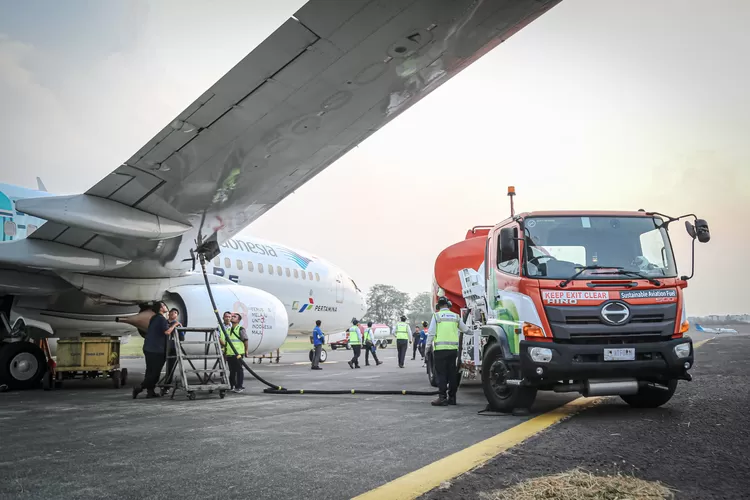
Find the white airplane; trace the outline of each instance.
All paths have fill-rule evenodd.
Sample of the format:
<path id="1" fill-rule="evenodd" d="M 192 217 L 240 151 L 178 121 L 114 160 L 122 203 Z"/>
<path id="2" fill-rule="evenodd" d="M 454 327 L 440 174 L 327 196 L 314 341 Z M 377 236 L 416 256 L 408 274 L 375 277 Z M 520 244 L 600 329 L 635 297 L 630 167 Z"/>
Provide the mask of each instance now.
<path id="1" fill-rule="evenodd" d="M 124 335 L 147 326 L 146 304 L 161 300 L 178 307 L 185 326 L 210 327 L 216 323 L 201 274 L 192 271 L 197 243 L 210 250 L 209 259 L 245 227 L 381 127 L 497 45 L 557 4 L 561 0 L 419 0 L 384 2 L 373 0 L 311 0 L 132 156 L 83 194 L 67 196 L 40 195 L 13 200 L 5 210 L 0 260 L 0 382 L 20 388 L 36 386 L 46 369 L 43 351 L 28 339 L 75 337 L 90 332 Z M 229 279 L 229 269 L 214 265 L 210 279 L 218 310 L 250 310 L 244 321 L 250 335 L 250 354 L 272 351 L 282 345 L 291 323 L 299 324 L 305 311 L 290 314 L 280 299 L 258 287 L 259 270 L 248 273 L 247 282 L 237 273 L 239 284 Z M 286 279 L 287 266 L 274 261 L 274 275 L 266 273 L 266 279 Z M 219 259 L 238 259 L 224 247 Z"/>
<path id="2" fill-rule="evenodd" d="M 696 323 L 695 327 L 697 331 L 707 333 L 738 333 L 738 331 L 734 329 L 724 328 L 706 328 Z"/>

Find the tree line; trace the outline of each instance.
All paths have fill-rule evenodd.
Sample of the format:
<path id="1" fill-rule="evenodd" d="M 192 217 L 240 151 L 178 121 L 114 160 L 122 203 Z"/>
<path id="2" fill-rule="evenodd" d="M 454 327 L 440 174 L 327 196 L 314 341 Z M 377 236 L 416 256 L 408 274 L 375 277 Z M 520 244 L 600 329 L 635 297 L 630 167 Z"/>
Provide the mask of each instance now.
<path id="1" fill-rule="evenodd" d="M 376 284 L 369 291 L 367 297 L 368 312 L 362 320 L 391 325 L 398 321 L 401 315 L 406 315 L 410 324 L 420 324 L 424 321 L 430 322 L 433 311 L 431 292 L 422 292 L 412 297 L 390 285 Z"/>

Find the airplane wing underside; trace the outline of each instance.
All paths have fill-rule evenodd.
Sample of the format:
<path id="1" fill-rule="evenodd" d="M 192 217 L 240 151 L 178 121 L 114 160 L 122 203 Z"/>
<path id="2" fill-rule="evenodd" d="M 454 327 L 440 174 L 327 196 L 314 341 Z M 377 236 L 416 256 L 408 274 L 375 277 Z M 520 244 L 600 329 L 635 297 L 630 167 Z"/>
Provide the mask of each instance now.
<path id="1" fill-rule="evenodd" d="M 182 271 L 196 236 L 216 236 L 220 242 L 228 239 L 400 113 L 561 0 L 313 0 L 309 2 L 122 165 L 72 202 L 49 201 L 59 197 L 25 200 L 24 211 L 48 220 L 27 241 L 31 253 L 63 248 L 71 255 L 101 254 L 113 265 L 96 268 L 117 275 L 163 275 Z M 145 229 L 137 235 L 124 234 L 122 229 L 142 223 Z"/>

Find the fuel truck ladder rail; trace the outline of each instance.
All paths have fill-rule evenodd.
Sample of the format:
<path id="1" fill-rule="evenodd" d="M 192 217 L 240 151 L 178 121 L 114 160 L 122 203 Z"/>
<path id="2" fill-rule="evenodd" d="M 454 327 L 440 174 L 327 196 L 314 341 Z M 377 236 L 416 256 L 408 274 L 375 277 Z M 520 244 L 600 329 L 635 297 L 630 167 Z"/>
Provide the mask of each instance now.
<path id="1" fill-rule="evenodd" d="M 174 344 L 175 350 L 167 352 L 167 359 L 175 361 L 160 382 L 158 386 L 163 394 L 171 390 L 171 398 L 173 398 L 177 390 L 185 391 L 189 400 L 194 400 L 197 392 L 219 393 L 219 397 L 223 399 L 230 388 L 226 363 L 218 337 L 216 328 L 201 328 L 179 327 L 172 332 L 171 339 Z M 189 332 L 204 333 L 204 340 L 180 340 L 180 335 Z M 201 354 L 188 354 L 183 347 L 187 344 L 205 346 Z M 202 361 L 203 368 L 197 368 L 193 361 Z M 191 383 L 190 379 L 198 378 L 198 384 Z M 214 375 L 218 375 L 218 381 L 214 382 Z M 188 377 L 189 374 L 196 377 Z"/>

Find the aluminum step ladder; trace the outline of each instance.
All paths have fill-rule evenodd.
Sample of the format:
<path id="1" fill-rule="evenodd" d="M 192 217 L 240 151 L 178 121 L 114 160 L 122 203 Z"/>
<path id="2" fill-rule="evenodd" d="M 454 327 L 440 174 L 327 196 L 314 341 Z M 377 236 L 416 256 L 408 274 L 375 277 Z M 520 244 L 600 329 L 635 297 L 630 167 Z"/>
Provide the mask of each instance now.
<path id="1" fill-rule="evenodd" d="M 228 371 L 216 328 L 199 328 L 179 327 L 172 332 L 170 341 L 175 347 L 173 352 L 168 346 L 167 357 L 167 366 L 170 367 L 157 385 L 160 389 L 162 396 L 171 390 L 170 399 L 173 399 L 177 390 L 185 391 L 189 400 L 196 400 L 196 392 L 206 392 L 210 394 L 217 391 L 222 400 L 225 396 L 226 392 L 230 389 Z M 189 340 L 180 340 L 180 335 L 189 332 L 202 333 L 205 340 L 197 340 L 196 334 Z M 185 345 L 199 345 L 203 347 L 200 354 L 188 354 L 185 350 Z M 190 382 L 197 378 L 197 383 Z"/>

